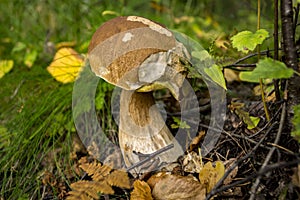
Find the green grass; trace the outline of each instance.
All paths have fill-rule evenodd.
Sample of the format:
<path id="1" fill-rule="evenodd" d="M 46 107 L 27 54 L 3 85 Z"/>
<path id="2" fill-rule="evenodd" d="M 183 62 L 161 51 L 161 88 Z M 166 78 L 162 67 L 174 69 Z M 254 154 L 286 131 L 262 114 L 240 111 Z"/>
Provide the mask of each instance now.
<path id="1" fill-rule="evenodd" d="M 70 142 L 71 133 L 75 131 L 72 123 L 71 106 L 72 84 L 62 86 L 54 82 L 45 71 L 37 67 L 30 71 L 22 71 L 22 76 L 16 73 L 12 73 L 0 80 L 0 84 L 5 86 L 1 88 L 1 95 L 6 94 L 5 98 L 0 100 L 6 102 L 5 106 L 1 106 L 1 124 L 5 124 L 7 128 L 7 138 L 9 141 L 2 147 L 0 152 L 1 156 L 0 163 L 1 175 L 3 178 L 1 182 L 1 194 L 8 199 L 16 199 L 23 194 L 33 194 L 33 190 L 39 190 L 38 185 L 39 181 L 37 177 L 41 170 L 41 162 L 44 161 L 46 155 L 51 151 L 58 148 L 65 148 L 60 152 L 66 155 L 71 145 L 65 145 L 61 142 Z M 45 166 L 46 169 L 50 166 Z"/>

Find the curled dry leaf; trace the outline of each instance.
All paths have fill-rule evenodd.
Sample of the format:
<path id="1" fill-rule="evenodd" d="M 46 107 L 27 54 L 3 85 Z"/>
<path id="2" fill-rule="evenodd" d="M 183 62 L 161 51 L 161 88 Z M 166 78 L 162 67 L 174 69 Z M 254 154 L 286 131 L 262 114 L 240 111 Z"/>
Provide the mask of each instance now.
<path id="1" fill-rule="evenodd" d="M 151 190 L 149 186 L 146 182 L 138 180 L 136 180 L 133 185 L 134 186 L 134 190 L 131 193 L 131 195 L 130 200 L 153 200 L 153 198 L 151 194 Z"/>
<path id="2" fill-rule="evenodd" d="M 225 172 L 225 168 L 222 162 L 221 161 L 217 161 L 215 165 L 215 167 L 213 167 L 211 162 L 207 162 L 203 167 L 199 174 L 200 183 L 204 185 L 205 185 L 207 192 L 210 192 L 211 190 L 215 185 L 221 178 L 224 174 Z"/>
<path id="3" fill-rule="evenodd" d="M 200 141 L 204 138 L 205 134 L 205 131 L 200 131 L 198 135 L 192 139 L 192 140 L 189 146 L 189 151 L 191 151 L 197 147 L 199 147 L 199 145 Z"/>
<path id="4" fill-rule="evenodd" d="M 190 176 L 184 176 L 174 175 L 166 173 L 159 173 L 157 174 L 152 176 L 148 181 L 149 184 L 152 189 L 152 196 L 157 200 L 186 200 L 195 199 L 200 200 L 205 199 L 206 195 L 205 196 L 206 191 L 205 187 L 198 182 L 194 177 Z"/>

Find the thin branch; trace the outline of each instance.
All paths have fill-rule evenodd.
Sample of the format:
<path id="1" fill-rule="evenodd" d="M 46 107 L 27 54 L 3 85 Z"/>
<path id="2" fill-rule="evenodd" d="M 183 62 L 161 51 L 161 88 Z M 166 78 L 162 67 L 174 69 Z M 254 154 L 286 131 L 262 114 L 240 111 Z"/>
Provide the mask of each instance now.
<path id="1" fill-rule="evenodd" d="M 277 133 L 276 137 L 274 141 L 274 144 L 277 145 L 280 139 L 284 124 L 286 115 L 286 102 L 284 102 L 283 105 L 282 110 L 279 127 Z M 256 191 L 260 183 L 261 177 L 262 176 L 258 176 L 254 184 L 252 185 L 250 193 L 251 193 L 249 200 L 253 200 L 255 199 Z M 277 147 L 273 146 L 266 157 L 265 161 L 264 162 L 259 171 L 259 173 L 263 171 L 264 171 L 270 160 L 276 148 Z"/>
<path id="2" fill-rule="evenodd" d="M 144 164 L 152 159 L 162 153 L 169 150 L 170 149 L 174 147 L 174 144 L 169 144 L 171 145 L 168 145 L 160 149 L 153 153 L 149 154 L 145 154 L 143 155 L 147 157 L 146 158 L 134 164 L 126 169 L 127 173 L 128 172 L 131 170 Z"/>
<path id="3" fill-rule="evenodd" d="M 247 153 L 244 157 L 238 160 L 233 164 L 231 166 L 225 173 L 224 175 L 218 182 L 210 192 L 207 196 L 206 199 L 207 200 L 214 196 L 216 194 L 220 192 L 218 189 L 221 185 L 223 182 L 234 169 L 242 162 L 247 159 L 254 154 L 254 153 L 258 148 L 264 140 L 268 134 L 269 133 L 270 133 L 273 128 L 277 123 L 273 123 L 266 132 L 260 140 L 251 151 Z"/>
<path id="4" fill-rule="evenodd" d="M 233 65 L 237 65 L 242 62 L 248 59 L 258 55 L 258 53 L 256 52 L 251 54 L 250 54 L 244 57 L 237 60 L 233 63 L 223 67 L 224 68 L 226 68 L 227 66 L 227 68 Z M 260 54 L 261 55 L 267 55 L 270 51 L 274 51 L 272 50 L 263 50 L 265 51 L 261 51 Z"/>
<path id="5" fill-rule="evenodd" d="M 257 173 L 251 175 L 242 180 L 234 182 L 234 183 L 227 185 L 215 190 L 214 195 L 218 193 L 220 193 L 229 189 L 237 186 L 247 182 L 257 177 L 257 176 L 261 176 L 266 174 L 266 173 L 275 169 L 280 168 L 286 167 L 298 164 L 300 163 L 300 159 L 298 157 L 298 159 L 288 162 L 279 162 L 274 164 L 268 165 L 268 166 L 264 168 L 264 170 Z M 208 200 L 213 197 L 212 196 L 210 192 L 206 198 L 206 200 Z"/>

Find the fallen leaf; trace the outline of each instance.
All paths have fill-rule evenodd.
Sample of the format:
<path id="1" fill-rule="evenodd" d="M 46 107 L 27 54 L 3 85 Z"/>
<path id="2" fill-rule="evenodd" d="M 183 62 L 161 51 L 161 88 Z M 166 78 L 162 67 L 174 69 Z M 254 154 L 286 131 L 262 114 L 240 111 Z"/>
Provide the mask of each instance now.
<path id="1" fill-rule="evenodd" d="M 255 128 L 258 124 L 260 120 L 260 118 L 258 117 L 250 116 L 250 114 L 242 109 L 244 106 L 244 104 L 243 103 L 235 102 L 231 102 L 230 106 L 228 107 L 230 108 L 232 112 L 236 113 L 241 120 L 247 125 L 247 129 L 251 130 L 251 129 Z"/>
<path id="2" fill-rule="evenodd" d="M 79 73 L 83 65 L 84 61 L 82 57 L 75 50 L 71 48 L 60 48 L 56 53 L 52 62 L 47 68 L 48 72 L 58 81 L 63 83 L 67 83 L 72 82 L 75 80 Z"/>
<path id="3" fill-rule="evenodd" d="M 215 165 L 215 167 L 213 167 L 211 162 L 207 162 L 203 167 L 199 174 L 199 179 L 201 184 L 205 185 L 207 193 L 208 191 L 209 193 L 212 189 L 225 173 L 225 168 L 222 162 L 221 161 L 217 161 Z"/>
<path id="4" fill-rule="evenodd" d="M 225 37 L 219 36 L 215 41 L 215 45 L 219 48 L 226 50 L 227 50 L 229 45 L 230 45 L 230 42 L 225 39 L 223 38 Z"/>
<path id="5" fill-rule="evenodd" d="M 259 117 L 249 116 L 251 115 L 247 112 L 241 109 L 236 109 L 235 112 L 239 117 L 239 118 L 243 120 L 243 122 L 247 125 L 247 129 L 251 130 L 251 129 L 255 128 L 258 124 L 260 120 L 260 118 Z"/>
<path id="6" fill-rule="evenodd" d="M 227 82 L 230 83 L 234 81 L 238 81 L 240 80 L 237 72 L 231 69 L 225 68 L 224 71 L 224 76 Z"/>
<path id="7" fill-rule="evenodd" d="M 198 146 L 199 146 L 200 141 L 204 138 L 205 134 L 205 131 L 200 131 L 198 135 L 192 139 L 192 140 L 189 146 L 189 151 L 191 151 Z"/>
<path id="8" fill-rule="evenodd" d="M 157 200 L 186 200 L 195 199 L 200 200 L 205 199 L 206 195 L 206 190 L 204 186 L 199 183 L 200 182 L 195 179 L 195 177 L 189 176 L 184 176 L 174 175 L 166 173 L 159 173 L 157 174 L 152 176 L 148 181 L 149 184 L 152 189 L 152 196 Z M 155 181 L 152 180 L 155 179 Z"/>
<path id="9" fill-rule="evenodd" d="M 134 188 L 132 192 L 131 193 L 130 200 L 153 200 L 153 198 L 151 194 L 151 190 L 149 186 L 146 182 L 138 180 L 136 180 L 133 184 Z"/>
<path id="10" fill-rule="evenodd" d="M 29 68 L 31 68 L 33 65 L 36 59 L 37 59 L 38 53 L 36 50 L 31 50 L 33 51 L 27 51 L 24 57 L 24 64 Z"/>
<path id="11" fill-rule="evenodd" d="M 182 165 L 183 169 L 185 172 L 194 173 L 198 173 L 200 172 L 202 168 L 201 164 L 201 159 L 199 155 L 193 151 L 184 156 Z"/>
<path id="12" fill-rule="evenodd" d="M 67 200 L 74 199 L 82 199 L 83 197 L 87 199 L 91 199 L 91 197 L 94 199 L 99 199 L 99 197 L 98 193 L 110 194 L 114 194 L 114 190 L 104 181 L 103 182 L 93 181 L 86 181 L 82 180 L 71 184 L 70 186 L 72 190 L 68 193 L 69 195 L 67 199 Z"/>
<path id="13" fill-rule="evenodd" d="M 14 63 L 13 60 L 1 60 L 0 63 L 0 79 L 13 68 Z"/>
<path id="14" fill-rule="evenodd" d="M 130 189 L 130 183 L 128 175 L 126 172 L 119 170 L 115 170 L 111 174 L 110 173 L 106 179 L 109 185 L 118 187 L 128 189 Z"/>

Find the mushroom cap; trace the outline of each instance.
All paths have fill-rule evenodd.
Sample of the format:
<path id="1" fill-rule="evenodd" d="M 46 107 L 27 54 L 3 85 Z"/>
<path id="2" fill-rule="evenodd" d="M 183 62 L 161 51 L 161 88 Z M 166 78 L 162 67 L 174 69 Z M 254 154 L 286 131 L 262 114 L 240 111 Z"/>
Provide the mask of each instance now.
<path id="1" fill-rule="evenodd" d="M 91 68 L 94 73 L 108 82 L 127 90 L 135 90 L 140 88 L 143 86 L 151 84 L 152 80 L 154 81 L 164 74 L 167 63 L 169 52 L 167 55 L 167 52 L 178 47 L 178 43 L 174 37 L 173 33 L 160 24 L 144 18 L 136 16 L 120 16 L 106 22 L 96 30 L 93 36 L 88 49 L 88 56 Z M 153 54 L 162 55 L 165 64 L 157 65 L 152 69 L 150 71 L 148 67 L 153 67 L 153 65 L 149 64 L 143 66 L 143 70 L 147 72 L 145 76 L 151 78 L 151 82 L 144 78 L 145 74 L 139 70 L 139 66 L 148 58 Z"/>

